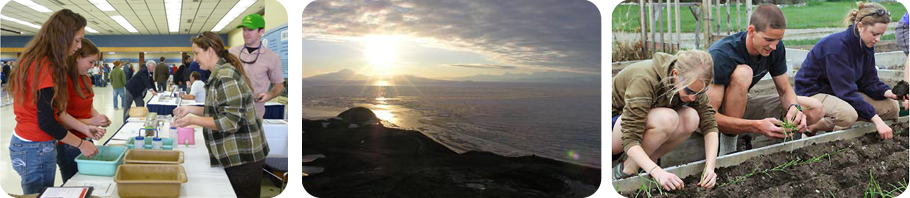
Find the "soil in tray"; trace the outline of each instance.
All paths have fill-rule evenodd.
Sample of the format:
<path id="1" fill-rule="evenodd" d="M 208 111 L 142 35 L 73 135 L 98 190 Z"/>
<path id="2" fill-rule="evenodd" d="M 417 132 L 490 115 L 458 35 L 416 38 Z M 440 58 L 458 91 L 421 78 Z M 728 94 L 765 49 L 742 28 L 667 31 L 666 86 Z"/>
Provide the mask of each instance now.
<path id="1" fill-rule="evenodd" d="M 715 170 L 718 175 L 718 184 L 712 189 L 697 188 L 698 176 L 691 176 L 683 179 L 686 186 L 683 191 L 664 192 L 663 196 L 655 187 L 649 191 L 652 197 L 863 197 L 871 180 L 869 171 L 884 192 L 893 191 L 895 196 L 906 190 L 908 181 L 908 162 L 910 155 L 908 148 L 908 134 L 905 128 L 891 140 L 881 140 L 877 133 L 870 133 L 857 138 L 811 145 L 789 152 L 783 152 L 752 158 L 737 166 L 721 168 Z M 758 173 L 762 170 L 769 170 L 798 159 L 798 162 L 779 171 L 770 171 Z M 649 197 L 646 191 L 639 192 L 623 193 L 626 197 Z M 723 186 L 718 185 L 734 181 L 739 177 L 752 173 L 757 172 L 744 180 Z M 806 162 L 815 157 L 824 155 L 827 153 L 833 153 L 814 162 Z"/>

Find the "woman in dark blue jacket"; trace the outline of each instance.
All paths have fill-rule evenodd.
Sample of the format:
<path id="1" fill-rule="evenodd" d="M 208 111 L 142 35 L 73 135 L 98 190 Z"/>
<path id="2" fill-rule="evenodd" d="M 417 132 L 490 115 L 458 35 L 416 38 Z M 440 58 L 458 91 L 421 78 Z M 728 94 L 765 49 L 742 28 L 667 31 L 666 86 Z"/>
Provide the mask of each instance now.
<path id="1" fill-rule="evenodd" d="M 883 119 L 895 119 L 898 115 L 898 97 L 892 93 L 891 88 L 879 79 L 875 65 L 874 46 L 879 41 L 887 28 L 887 24 L 891 22 L 890 13 L 880 4 L 868 2 L 857 2 L 857 9 L 852 10 L 845 20 L 849 27 L 844 31 L 830 35 L 820 40 L 809 53 L 796 75 L 795 87 L 797 95 L 813 97 L 823 102 L 826 116 L 822 120 L 828 126 L 827 130 L 837 130 L 850 127 L 858 119 L 873 122 L 882 139 L 888 139 L 892 138 L 892 129 L 884 123 Z"/>

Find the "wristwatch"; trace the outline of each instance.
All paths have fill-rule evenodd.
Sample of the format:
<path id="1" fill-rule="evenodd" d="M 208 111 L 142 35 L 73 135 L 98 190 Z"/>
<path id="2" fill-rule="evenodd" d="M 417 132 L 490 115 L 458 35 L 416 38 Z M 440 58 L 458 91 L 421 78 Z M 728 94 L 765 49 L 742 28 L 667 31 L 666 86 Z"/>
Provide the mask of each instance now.
<path id="1" fill-rule="evenodd" d="M 798 112 L 799 111 L 801 112 L 802 110 L 801 105 L 794 103 L 790 105 L 790 106 L 789 105 L 787 109 L 788 111 L 790 107 L 794 106 L 796 106 Z"/>

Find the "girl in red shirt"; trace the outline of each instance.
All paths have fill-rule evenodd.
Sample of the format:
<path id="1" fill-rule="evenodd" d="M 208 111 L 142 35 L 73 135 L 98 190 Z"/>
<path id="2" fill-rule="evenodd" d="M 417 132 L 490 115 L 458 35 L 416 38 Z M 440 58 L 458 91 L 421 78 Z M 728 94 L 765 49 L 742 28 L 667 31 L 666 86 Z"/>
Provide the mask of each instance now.
<path id="1" fill-rule="evenodd" d="M 91 133 L 92 129 L 102 126 L 105 127 L 110 125 L 110 121 L 106 115 L 100 114 L 93 107 L 93 98 L 94 94 L 90 78 L 86 73 L 97 59 L 100 52 L 98 48 L 88 39 L 82 39 L 82 47 L 66 59 L 67 70 L 68 96 L 69 99 L 66 111 L 61 113 L 59 117 L 61 123 L 64 127 L 68 128 L 71 133 L 79 138 L 91 142 L 93 138 L 97 140 L 104 136 L 105 130 L 97 129 L 98 133 Z M 78 171 L 76 162 L 74 160 L 82 153 L 78 148 L 65 144 L 62 142 L 58 142 L 56 147 L 57 151 L 57 156 L 56 161 L 61 173 L 64 184 Z"/>
<path id="2" fill-rule="evenodd" d="M 54 186 L 56 167 L 56 142 L 61 141 L 69 145 L 79 148 L 81 153 L 91 158 L 98 153 L 98 149 L 92 142 L 87 143 L 66 130 L 56 119 L 57 110 L 65 110 L 68 102 L 66 66 L 63 61 L 67 56 L 75 53 L 77 49 L 81 48 L 81 42 L 85 32 L 86 21 L 84 17 L 67 9 L 63 9 L 54 13 L 25 47 L 19 59 L 19 63 L 11 73 L 8 89 L 14 100 L 14 112 L 17 124 L 14 130 L 14 137 L 10 139 L 9 153 L 12 166 L 21 178 L 21 184 L 24 194 L 31 194 L 38 193 L 45 187 L 50 187 Z"/>

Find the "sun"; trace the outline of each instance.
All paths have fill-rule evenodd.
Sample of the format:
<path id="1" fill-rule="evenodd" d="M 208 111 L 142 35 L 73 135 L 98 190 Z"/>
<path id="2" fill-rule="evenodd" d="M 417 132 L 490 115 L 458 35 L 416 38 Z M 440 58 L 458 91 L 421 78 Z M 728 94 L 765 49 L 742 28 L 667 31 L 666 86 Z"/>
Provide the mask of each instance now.
<path id="1" fill-rule="evenodd" d="M 398 61 L 399 54 L 398 49 L 399 46 L 403 40 L 403 36 L 383 35 L 371 35 L 362 37 L 362 43 L 364 47 L 364 58 L 373 70 L 373 75 L 388 76 L 394 74 L 394 68 Z"/>

